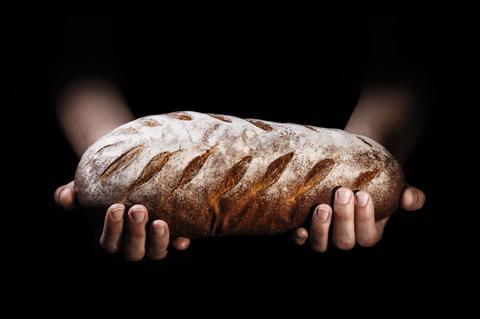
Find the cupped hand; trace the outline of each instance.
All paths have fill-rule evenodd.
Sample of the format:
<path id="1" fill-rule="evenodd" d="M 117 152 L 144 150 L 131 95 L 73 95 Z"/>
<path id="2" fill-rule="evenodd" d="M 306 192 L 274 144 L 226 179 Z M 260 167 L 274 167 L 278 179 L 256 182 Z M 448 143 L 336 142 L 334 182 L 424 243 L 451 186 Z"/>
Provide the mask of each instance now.
<path id="1" fill-rule="evenodd" d="M 336 191 L 334 201 L 333 208 L 327 204 L 321 204 L 316 207 L 312 216 L 310 228 L 310 234 L 305 228 L 301 227 L 297 229 L 293 232 L 293 241 L 299 245 L 306 244 L 308 238 L 313 250 L 317 252 L 326 252 L 329 242 L 329 233 L 331 233 L 332 244 L 342 250 L 351 250 L 356 244 L 360 246 L 369 247 L 378 243 L 382 237 L 385 225 L 388 221 L 388 218 L 379 221 L 375 221 L 375 216 L 373 200 L 367 192 L 361 191 L 354 194 L 349 188 L 342 187 Z M 418 188 L 411 186 L 407 186 L 404 190 L 401 196 L 400 205 L 404 210 L 413 211 L 422 208 L 425 202 L 425 194 Z"/>
<path id="2" fill-rule="evenodd" d="M 132 261 L 137 261 L 142 259 L 146 255 L 150 258 L 156 260 L 160 260 L 166 257 L 168 250 L 170 237 L 168 224 L 161 220 L 153 220 L 147 233 L 148 210 L 142 205 L 135 205 L 130 208 L 127 213 L 124 204 L 117 203 L 110 206 L 107 210 L 102 233 L 100 239 L 100 245 L 107 253 L 114 253 L 122 251 L 126 259 Z M 74 188 L 74 181 L 57 188 L 54 194 L 54 199 L 58 206 L 68 210 L 73 209 L 76 205 L 76 196 Z M 172 246 L 178 250 L 184 250 L 188 248 L 190 244 L 189 238 L 179 237 L 173 240 Z"/>

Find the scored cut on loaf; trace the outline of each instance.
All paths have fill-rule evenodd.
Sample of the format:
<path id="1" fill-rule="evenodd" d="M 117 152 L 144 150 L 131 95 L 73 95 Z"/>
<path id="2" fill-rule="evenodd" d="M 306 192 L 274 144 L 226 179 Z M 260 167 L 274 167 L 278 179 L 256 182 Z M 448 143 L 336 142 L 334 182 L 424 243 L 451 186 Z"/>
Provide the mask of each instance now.
<path id="1" fill-rule="evenodd" d="M 192 238 L 225 235 L 266 235 L 282 233 L 304 224 L 313 207 L 321 203 L 331 203 L 334 192 L 339 186 L 346 186 L 354 191 L 365 190 L 372 196 L 377 221 L 387 217 L 397 208 L 401 192 L 405 185 L 403 172 L 398 162 L 385 148 L 370 138 L 339 130 L 287 123 L 278 123 L 253 119 L 242 119 L 232 116 L 186 111 L 143 117 L 121 126 L 97 141 L 82 156 L 75 175 L 75 187 L 81 206 L 106 207 L 116 202 L 127 205 L 142 204 L 148 208 L 150 220 L 161 219 L 167 222 L 172 235 Z"/>

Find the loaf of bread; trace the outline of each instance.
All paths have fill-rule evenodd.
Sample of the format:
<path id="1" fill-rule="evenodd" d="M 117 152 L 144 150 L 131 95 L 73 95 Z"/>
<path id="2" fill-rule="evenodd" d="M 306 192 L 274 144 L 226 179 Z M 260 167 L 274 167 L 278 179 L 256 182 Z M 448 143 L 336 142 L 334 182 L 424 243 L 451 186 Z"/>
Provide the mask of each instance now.
<path id="1" fill-rule="evenodd" d="M 233 116 L 199 113 L 187 111 L 144 117 L 123 125 L 97 141 L 83 155 L 76 171 L 75 185 L 80 205 L 106 207 L 114 203 L 143 204 L 148 208 L 150 220 L 161 219 L 167 222 L 174 236 L 198 237 L 228 235 L 265 235 L 282 233 L 293 229 L 305 223 L 313 207 L 321 203 L 331 203 L 333 194 L 338 187 L 345 186 L 355 191 L 364 190 L 372 195 L 377 220 L 388 217 L 397 207 L 404 182 L 402 169 L 392 155 L 382 146 L 368 137 L 348 133 L 338 129 L 328 129 L 305 125 L 277 123 L 252 119 L 244 120 Z"/>

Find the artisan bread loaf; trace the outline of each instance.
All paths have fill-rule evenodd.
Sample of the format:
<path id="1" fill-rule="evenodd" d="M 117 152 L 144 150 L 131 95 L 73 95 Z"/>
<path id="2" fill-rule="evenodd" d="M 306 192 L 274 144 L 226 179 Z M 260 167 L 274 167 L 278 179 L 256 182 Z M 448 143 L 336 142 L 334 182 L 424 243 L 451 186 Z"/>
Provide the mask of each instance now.
<path id="1" fill-rule="evenodd" d="M 387 217 L 396 209 L 404 183 L 403 173 L 399 164 L 385 148 L 370 138 L 335 129 L 328 129 L 305 125 L 279 123 L 221 115 L 200 113 L 187 111 L 144 117 L 123 125 L 97 141 L 83 155 L 76 171 L 75 187 L 80 205 L 106 207 L 114 203 L 122 203 L 126 205 L 143 204 L 148 208 L 150 220 L 161 219 L 167 222 L 174 236 L 200 237 L 223 235 L 266 235 L 286 232 L 303 224 L 314 206 L 321 203 L 331 203 L 334 192 L 340 186 L 367 191 L 373 198 L 377 220 Z"/>

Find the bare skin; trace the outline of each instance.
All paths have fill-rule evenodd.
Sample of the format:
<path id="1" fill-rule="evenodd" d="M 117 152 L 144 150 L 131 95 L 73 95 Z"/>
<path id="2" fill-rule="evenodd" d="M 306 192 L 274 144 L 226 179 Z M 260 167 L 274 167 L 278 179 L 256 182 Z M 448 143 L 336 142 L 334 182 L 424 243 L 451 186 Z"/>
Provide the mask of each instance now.
<path id="1" fill-rule="evenodd" d="M 407 158 L 417 138 L 421 128 L 421 108 L 416 107 L 417 99 L 413 91 L 405 87 L 383 87 L 373 86 L 365 89 L 345 128 L 349 132 L 368 136 L 387 147 L 397 158 L 401 162 Z M 341 250 L 350 250 L 356 245 L 367 247 L 373 246 L 379 242 L 389 218 L 376 222 L 374 216 L 374 204 L 369 194 L 363 191 L 358 191 L 355 195 L 349 188 L 343 187 L 336 191 L 333 207 L 327 204 L 320 204 L 314 211 L 311 222 L 310 231 L 302 227 L 293 232 L 293 241 L 301 246 L 308 241 L 314 251 L 323 252 L 327 250 L 329 242 L 329 233 L 331 233 L 332 244 Z M 421 209 L 425 202 L 425 193 L 414 186 L 407 186 L 402 192 L 400 200 L 400 207 L 407 211 L 413 211 Z"/>
<path id="2" fill-rule="evenodd" d="M 350 250 L 356 245 L 368 247 L 376 244 L 381 238 L 388 218 L 375 223 L 373 201 L 368 193 L 361 191 L 354 194 L 349 188 L 343 187 L 336 191 L 333 207 L 327 204 L 321 204 L 315 209 L 309 230 L 301 227 L 294 231 L 292 236 L 295 243 L 302 245 L 308 241 L 315 252 L 325 252 L 329 245 L 328 238 L 331 231 L 332 244 L 341 250 Z M 391 150 L 396 157 L 402 160 L 406 158 L 417 137 L 419 128 L 411 122 L 417 115 L 415 107 L 415 97 L 407 88 L 370 88 L 365 90 L 345 128 L 349 132 L 365 135 L 377 140 Z M 79 83 L 66 92 L 59 105 L 58 116 L 63 129 L 76 154 L 80 157 L 89 146 L 102 136 L 119 126 L 134 119 L 130 111 L 118 92 L 107 83 Z M 123 204 L 116 203 L 107 209 L 100 245 L 108 253 L 122 252 L 127 260 L 136 261 L 141 260 L 145 255 L 154 260 L 160 260 L 166 257 L 170 240 L 168 224 L 161 220 L 154 220 L 147 232 L 148 211 L 143 205 L 136 205 L 130 208 L 127 213 Z M 409 185 L 402 193 L 400 205 L 404 210 L 413 211 L 423 207 L 426 195 L 419 189 Z M 73 181 L 58 188 L 54 194 L 55 203 L 65 209 L 71 209 L 75 207 L 76 198 Z M 175 249 L 184 250 L 190 246 L 189 238 L 179 237 L 172 240 L 172 245 Z M 144 248 L 149 240 L 148 250 Z M 121 247 L 122 237 L 126 237 Z"/>
<path id="3" fill-rule="evenodd" d="M 126 104 L 118 91 L 108 83 L 100 82 L 83 82 L 75 85 L 65 92 L 59 103 L 57 112 L 59 120 L 67 138 L 78 157 L 82 155 L 88 147 L 101 137 L 117 127 L 134 119 Z M 145 250 L 147 238 L 146 224 L 148 220 L 148 210 L 142 205 L 135 205 L 126 212 L 125 207 L 121 204 L 114 204 L 107 209 L 102 235 L 100 239 L 100 245 L 107 252 L 111 253 L 122 252 L 127 260 L 134 261 L 140 260 L 146 255 L 150 258 L 156 260 L 164 259 L 167 254 L 170 240 L 168 225 L 165 221 L 157 220 L 152 222 L 148 231 L 149 249 Z M 76 198 L 73 181 L 58 188 L 54 194 L 55 203 L 65 209 L 71 209 L 75 207 Z M 189 238 L 179 237 L 172 240 L 172 246 L 179 250 L 185 250 L 190 246 Z M 121 247 L 122 237 L 126 238 Z"/>

